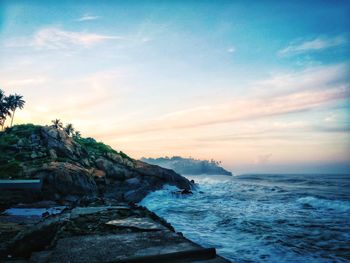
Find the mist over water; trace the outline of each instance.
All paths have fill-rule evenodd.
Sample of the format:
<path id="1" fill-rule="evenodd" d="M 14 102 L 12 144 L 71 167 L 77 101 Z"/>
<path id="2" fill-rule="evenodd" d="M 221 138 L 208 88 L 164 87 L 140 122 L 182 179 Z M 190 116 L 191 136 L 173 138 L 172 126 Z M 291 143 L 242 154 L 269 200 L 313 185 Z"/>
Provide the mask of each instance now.
<path id="1" fill-rule="evenodd" d="M 350 262 L 350 175 L 243 175 L 234 177 L 220 176 L 186 176 L 190 179 L 195 179 L 199 189 L 191 196 L 177 197 L 170 192 L 175 189 L 170 187 L 150 194 L 140 203 L 164 218 L 174 226 L 177 231 L 182 232 L 188 238 L 206 247 L 216 247 L 219 254 L 235 262 Z"/>

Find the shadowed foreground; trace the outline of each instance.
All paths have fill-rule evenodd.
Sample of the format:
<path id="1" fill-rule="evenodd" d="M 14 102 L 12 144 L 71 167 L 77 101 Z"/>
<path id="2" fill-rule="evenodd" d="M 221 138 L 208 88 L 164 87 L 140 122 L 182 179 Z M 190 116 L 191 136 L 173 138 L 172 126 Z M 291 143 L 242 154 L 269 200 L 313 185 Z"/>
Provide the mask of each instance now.
<path id="1" fill-rule="evenodd" d="M 82 201 L 72 208 L 66 208 L 55 215 L 51 215 L 47 212 L 35 215 L 28 215 L 31 211 L 43 207 L 59 208 L 54 202 L 38 203 L 27 206 L 19 206 L 13 215 L 10 210 L 0 216 L 1 245 L 0 250 L 2 260 L 13 262 L 228 262 L 217 256 L 214 249 L 205 249 L 183 237 L 181 233 L 176 233 L 172 227 L 165 221 L 146 209 L 138 206 L 130 206 L 124 203 L 118 203 L 112 200 L 97 199 L 86 204 Z M 26 215 L 20 213 L 25 211 Z"/>

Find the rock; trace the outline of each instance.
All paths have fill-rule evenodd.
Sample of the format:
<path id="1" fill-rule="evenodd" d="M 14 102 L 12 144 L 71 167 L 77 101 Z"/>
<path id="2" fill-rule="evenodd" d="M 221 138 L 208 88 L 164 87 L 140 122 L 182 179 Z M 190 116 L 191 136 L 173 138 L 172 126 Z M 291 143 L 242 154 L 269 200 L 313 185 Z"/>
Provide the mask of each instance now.
<path id="1" fill-rule="evenodd" d="M 117 180 L 121 181 L 125 179 L 125 177 L 128 173 L 127 168 L 124 166 L 117 164 L 113 163 L 112 161 L 108 160 L 103 157 L 101 157 L 95 160 L 95 162 L 97 167 L 105 172 L 107 177 Z"/>
<path id="2" fill-rule="evenodd" d="M 175 196 L 186 195 L 192 195 L 193 193 L 191 190 L 183 189 L 180 190 L 171 192 L 173 193 L 171 194 L 177 195 Z"/>
<path id="3" fill-rule="evenodd" d="M 125 193 L 124 194 L 123 196 L 125 200 L 129 202 L 133 202 L 136 203 L 141 201 L 151 190 L 150 188 L 145 187 L 141 187 L 135 190 L 130 190 Z"/>
<path id="4" fill-rule="evenodd" d="M 134 177 L 135 178 L 131 178 L 125 181 L 126 184 L 130 186 L 137 187 L 139 187 L 141 185 L 141 181 L 140 178 Z"/>
<path id="5" fill-rule="evenodd" d="M 92 174 L 94 177 L 101 178 L 106 177 L 106 173 L 102 170 L 97 169 L 93 169 Z"/>
<path id="6" fill-rule="evenodd" d="M 89 158 L 84 158 L 80 160 L 81 164 L 82 164 L 87 167 L 91 166 L 90 165 L 90 163 L 88 159 Z"/>
<path id="7" fill-rule="evenodd" d="M 181 189 L 185 189 L 189 190 L 192 189 L 192 185 L 190 181 L 180 175 L 176 173 L 172 170 L 163 168 L 156 165 L 152 165 L 139 161 L 135 161 L 135 170 L 139 172 L 140 174 L 144 175 L 146 180 L 150 177 L 155 177 L 159 179 L 157 180 L 163 184 L 161 185 L 168 184 L 173 185 Z"/>
<path id="8" fill-rule="evenodd" d="M 116 198 L 121 201 L 127 201 L 138 202 L 150 192 L 160 189 L 166 184 L 174 185 L 180 189 L 192 190 L 192 184 L 185 178 L 171 170 L 132 159 L 121 153 L 117 153 L 107 146 L 97 142 L 92 138 L 71 138 L 64 130 L 49 126 L 28 126 L 24 125 L 9 130 L 3 134 L 10 135 L 13 130 L 17 132 L 16 145 L 7 145 L 6 150 L 9 155 L 13 154 L 16 160 L 20 161 L 19 171 L 8 175 L 19 179 L 42 178 L 43 186 L 43 197 L 52 200 L 64 200 L 95 196 Z M 1 163 L 7 164 L 7 157 L 0 161 L 0 173 L 2 167 Z"/>
<path id="9" fill-rule="evenodd" d="M 31 154 L 31 158 L 34 159 L 39 157 L 38 154 L 39 153 L 33 152 Z"/>
<path id="10" fill-rule="evenodd" d="M 56 128 L 52 126 L 44 126 L 41 130 L 41 134 L 45 141 L 48 148 L 51 149 L 55 150 L 57 156 L 62 157 L 69 158 L 73 160 L 78 160 L 80 156 L 81 158 L 82 153 L 80 145 L 79 145 L 70 137 L 68 135 L 65 131 Z"/>
<path id="11" fill-rule="evenodd" d="M 63 198 L 70 196 L 80 196 L 89 195 L 93 196 L 97 194 L 97 188 L 96 184 L 88 170 L 73 164 L 67 163 L 57 163 L 53 162 L 46 168 L 40 168 L 32 173 L 34 175 L 42 179 L 43 183 L 42 190 L 44 197 L 51 199 Z"/>
<path id="12" fill-rule="evenodd" d="M 57 159 L 57 155 L 55 150 L 53 149 L 49 149 L 49 154 L 51 159 Z"/>
<path id="13" fill-rule="evenodd" d="M 123 159 L 119 154 L 111 153 L 107 153 L 106 156 L 111 160 L 117 163 L 123 164 L 121 163 L 123 163 Z"/>

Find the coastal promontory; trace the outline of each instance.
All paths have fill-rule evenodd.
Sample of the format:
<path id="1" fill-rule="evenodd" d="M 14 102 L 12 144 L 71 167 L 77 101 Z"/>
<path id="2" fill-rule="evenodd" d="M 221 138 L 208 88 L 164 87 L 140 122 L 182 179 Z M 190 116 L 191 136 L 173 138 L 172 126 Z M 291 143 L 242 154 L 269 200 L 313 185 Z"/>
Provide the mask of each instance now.
<path id="1" fill-rule="evenodd" d="M 181 189 L 191 190 L 191 183 L 186 179 L 172 170 L 149 164 L 132 158 L 120 151 L 116 151 L 109 146 L 92 138 L 84 138 L 77 134 L 71 134 L 66 130 L 56 125 L 44 126 L 29 124 L 11 127 L 0 133 L 0 179 L 40 179 L 42 186 L 42 192 L 36 198 L 54 200 L 76 200 L 83 196 L 94 196 L 110 198 L 117 200 L 129 202 L 138 202 L 150 192 L 162 188 L 164 184 L 174 185 Z M 14 198 L 11 202 L 17 202 Z"/>

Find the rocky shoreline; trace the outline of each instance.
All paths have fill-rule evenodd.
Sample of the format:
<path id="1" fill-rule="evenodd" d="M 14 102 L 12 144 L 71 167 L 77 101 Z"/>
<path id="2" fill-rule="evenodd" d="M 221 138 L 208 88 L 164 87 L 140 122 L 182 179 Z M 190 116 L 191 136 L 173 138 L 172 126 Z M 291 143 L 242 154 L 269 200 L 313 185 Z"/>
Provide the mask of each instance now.
<path id="1" fill-rule="evenodd" d="M 194 185 L 185 178 L 171 170 L 148 164 L 131 158 L 125 154 L 117 151 L 106 145 L 96 141 L 92 138 L 86 138 L 69 136 L 65 130 L 52 126 L 39 126 L 28 124 L 30 125 L 19 125 L 8 129 L 4 132 L 0 132 L 0 179 L 40 179 L 42 183 L 41 196 L 33 195 L 34 199 L 26 201 L 32 202 L 38 199 L 60 201 L 75 201 L 84 196 L 109 198 L 124 202 L 138 202 L 150 192 L 161 188 L 166 184 L 173 185 L 181 189 L 191 190 Z"/>
<path id="2" fill-rule="evenodd" d="M 165 185 L 177 186 L 180 195 L 191 194 L 195 184 L 171 170 L 148 164 L 131 158 L 129 156 L 91 138 L 83 138 L 79 136 L 71 136 L 64 130 L 54 126 L 38 126 L 29 124 L 15 126 L 0 133 L 0 261 L 13 262 L 190 262 L 200 260 L 204 262 L 227 262 L 217 256 L 214 249 L 205 249 L 183 237 L 181 233 L 176 233 L 170 224 L 145 208 L 135 205 L 151 192 L 160 189 Z"/>

